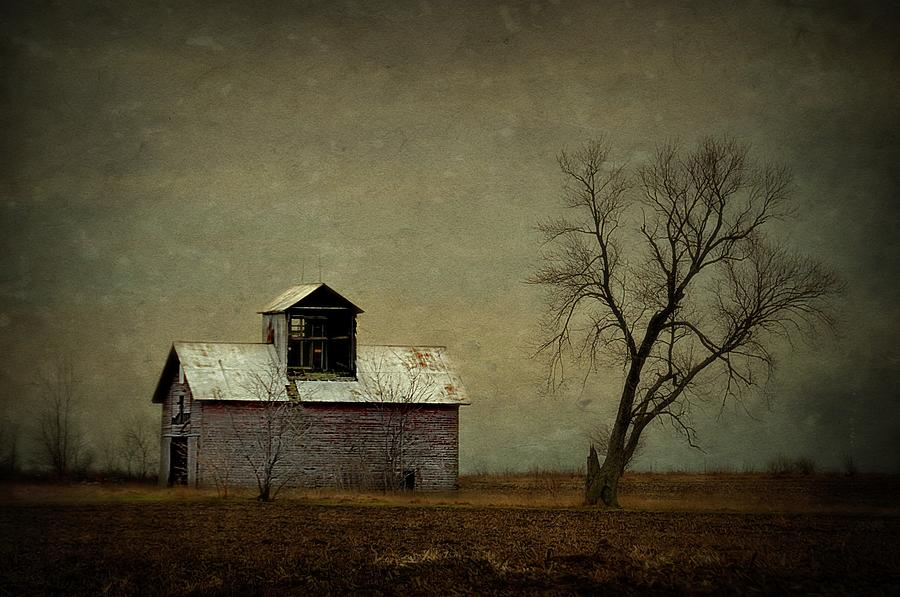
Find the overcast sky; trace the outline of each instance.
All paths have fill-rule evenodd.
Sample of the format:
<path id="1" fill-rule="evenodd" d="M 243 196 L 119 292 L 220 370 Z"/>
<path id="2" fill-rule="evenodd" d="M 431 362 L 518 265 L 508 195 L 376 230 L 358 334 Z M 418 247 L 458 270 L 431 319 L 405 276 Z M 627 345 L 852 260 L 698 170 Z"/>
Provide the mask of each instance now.
<path id="1" fill-rule="evenodd" d="M 320 278 L 366 311 L 360 322 L 360 343 L 446 344 L 474 402 L 461 411 L 461 470 L 580 466 L 585 458 L 584 432 L 609 412 L 622 378 L 610 370 L 551 399 L 538 395 L 543 365 L 529 357 L 542 306 L 540 290 L 522 282 L 541 262 L 535 222 L 557 212 L 561 182 L 554 155 L 604 133 L 620 159 L 640 165 L 661 141 L 728 135 L 750 144 L 757 158 L 785 163 L 794 171 L 799 219 L 782 228 L 785 243 L 832 264 L 849 285 L 841 307 L 841 336 L 779 352 L 779 371 L 764 397 L 750 397 L 742 407 L 712 408 L 695 416 L 704 453 L 689 448 L 666 427 L 653 428 L 639 468 L 759 467 L 776 454 L 811 457 L 833 467 L 850 457 L 864 469 L 900 469 L 900 264 L 898 175 L 900 108 L 900 27 L 893 3 L 819 2 L 553 2 L 357 2 L 233 3 L 133 2 L 9 2 L 2 9 L 2 253 L 0 259 L 1 416 L 28 429 L 35 374 L 43 361 L 63 353 L 77 365 L 86 397 L 85 417 L 97 439 L 126 413 L 159 414 L 149 400 L 172 340 L 259 341 L 259 308 L 291 284 Z"/>

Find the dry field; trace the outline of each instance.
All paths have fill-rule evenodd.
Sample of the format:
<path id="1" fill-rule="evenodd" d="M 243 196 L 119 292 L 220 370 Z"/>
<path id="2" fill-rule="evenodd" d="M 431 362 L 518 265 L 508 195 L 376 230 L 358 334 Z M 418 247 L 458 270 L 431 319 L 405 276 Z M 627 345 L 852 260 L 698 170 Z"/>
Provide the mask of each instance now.
<path id="1" fill-rule="evenodd" d="M 580 480 L 569 475 L 463 478 L 458 494 L 359 495 L 330 492 L 292 492 L 267 505 L 255 502 L 246 492 L 222 500 L 212 492 L 97 485 L 60 486 L 7 484 L 0 487 L 0 595 L 65 594 L 155 595 L 160 594 L 402 594 L 627 593 L 900 594 L 900 478 L 867 476 L 778 478 L 750 475 L 632 475 L 625 480 L 621 512 L 577 508 Z"/>

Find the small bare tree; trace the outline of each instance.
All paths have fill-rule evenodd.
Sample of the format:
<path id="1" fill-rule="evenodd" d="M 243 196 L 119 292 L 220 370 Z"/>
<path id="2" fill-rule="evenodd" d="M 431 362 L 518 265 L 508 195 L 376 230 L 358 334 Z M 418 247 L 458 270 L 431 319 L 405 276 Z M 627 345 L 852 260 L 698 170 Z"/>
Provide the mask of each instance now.
<path id="1" fill-rule="evenodd" d="M 43 464 L 49 467 L 54 474 L 60 477 L 68 476 L 74 471 L 86 468 L 90 459 L 85 436 L 79 425 L 78 419 L 81 398 L 78 388 L 79 383 L 71 363 L 63 359 L 57 359 L 40 372 L 36 383 L 40 402 L 37 412 L 37 426 L 36 433 L 37 453 Z"/>
<path id="2" fill-rule="evenodd" d="M 231 421 L 237 442 L 235 446 L 238 456 L 248 464 L 256 478 L 259 501 L 273 501 L 282 488 L 296 478 L 298 465 L 298 451 L 308 424 L 303 412 L 302 399 L 297 395 L 292 395 L 288 390 L 286 373 L 283 367 L 273 364 L 265 371 L 253 374 L 246 389 L 254 400 L 247 403 L 246 415 L 236 416 L 231 414 Z"/>
<path id="3" fill-rule="evenodd" d="M 20 428 L 18 424 L 8 419 L 4 419 L 0 424 L 0 476 L 5 477 L 12 477 L 19 473 L 20 464 L 19 443 L 19 436 Z"/>
<path id="4" fill-rule="evenodd" d="M 753 163 L 746 147 L 733 141 L 707 138 L 689 152 L 672 143 L 659 148 L 652 162 L 630 174 L 624 166 L 610 164 L 607 144 L 592 141 L 574 153 L 561 153 L 557 161 L 565 178 L 564 201 L 573 216 L 540 224 L 546 243 L 545 266 L 529 279 L 548 288 L 548 338 L 539 350 L 550 357 L 548 384 L 556 388 L 564 376 L 564 363 L 571 358 L 582 359 L 593 372 L 602 358 L 622 368 L 622 387 L 602 466 L 592 447 L 587 468 L 586 503 L 618 506 L 618 481 L 650 422 L 667 421 L 694 446 L 696 435 L 689 418 L 693 404 L 718 396 L 721 401 L 740 397 L 742 390 L 767 378 L 774 363 L 769 347 L 773 341 L 813 331 L 815 323 L 831 324 L 829 300 L 841 289 L 836 274 L 809 258 L 798 255 L 764 237 L 766 225 L 790 213 L 791 176 L 784 166 Z"/>
<path id="5" fill-rule="evenodd" d="M 434 383 L 428 372 L 427 356 L 423 354 L 400 354 L 392 350 L 388 361 L 383 357 L 373 365 L 371 374 L 363 378 L 361 397 L 375 405 L 379 418 L 382 482 L 383 489 L 390 492 L 408 487 L 407 468 L 407 456 L 413 446 L 410 433 L 416 414 L 435 392 Z M 395 370 L 396 363 L 400 363 L 400 370 Z"/>
<path id="6" fill-rule="evenodd" d="M 121 424 L 120 451 L 125 472 L 129 477 L 141 480 L 147 479 L 150 471 L 158 468 L 159 440 L 155 427 L 150 419 L 134 414 L 124 419 Z"/>

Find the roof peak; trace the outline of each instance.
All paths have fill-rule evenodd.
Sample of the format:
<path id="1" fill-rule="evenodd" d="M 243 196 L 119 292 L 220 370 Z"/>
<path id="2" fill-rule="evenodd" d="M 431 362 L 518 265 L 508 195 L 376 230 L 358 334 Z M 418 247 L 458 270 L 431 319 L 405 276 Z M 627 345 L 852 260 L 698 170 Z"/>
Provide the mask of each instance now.
<path id="1" fill-rule="evenodd" d="M 346 298 L 323 282 L 318 283 L 300 284 L 291 287 L 287 289 L 271 301 L 268 305 L 258 312 L 262 314 L 277 313 L 283 312 L 316 293 L 323 291 L 331 294 L 333 299 L 335 298 L 344 303 L 358 314 L 364 311 L 358 307 Z"/>

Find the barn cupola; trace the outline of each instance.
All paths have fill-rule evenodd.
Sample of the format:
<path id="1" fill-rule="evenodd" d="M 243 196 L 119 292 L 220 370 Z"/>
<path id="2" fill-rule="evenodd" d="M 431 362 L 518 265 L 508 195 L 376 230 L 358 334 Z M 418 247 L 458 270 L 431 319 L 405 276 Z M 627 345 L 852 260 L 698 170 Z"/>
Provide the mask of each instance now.
<path id="1" fill-rule="evenodd" d="M 323 283 L 295 285 L 284 292 L 261 311 L 263 342 L 274 344 L 279 360 L 286 366 L 289 377 L 312 379 L 356 379 L 356 316 L 364 311 Z"/>

